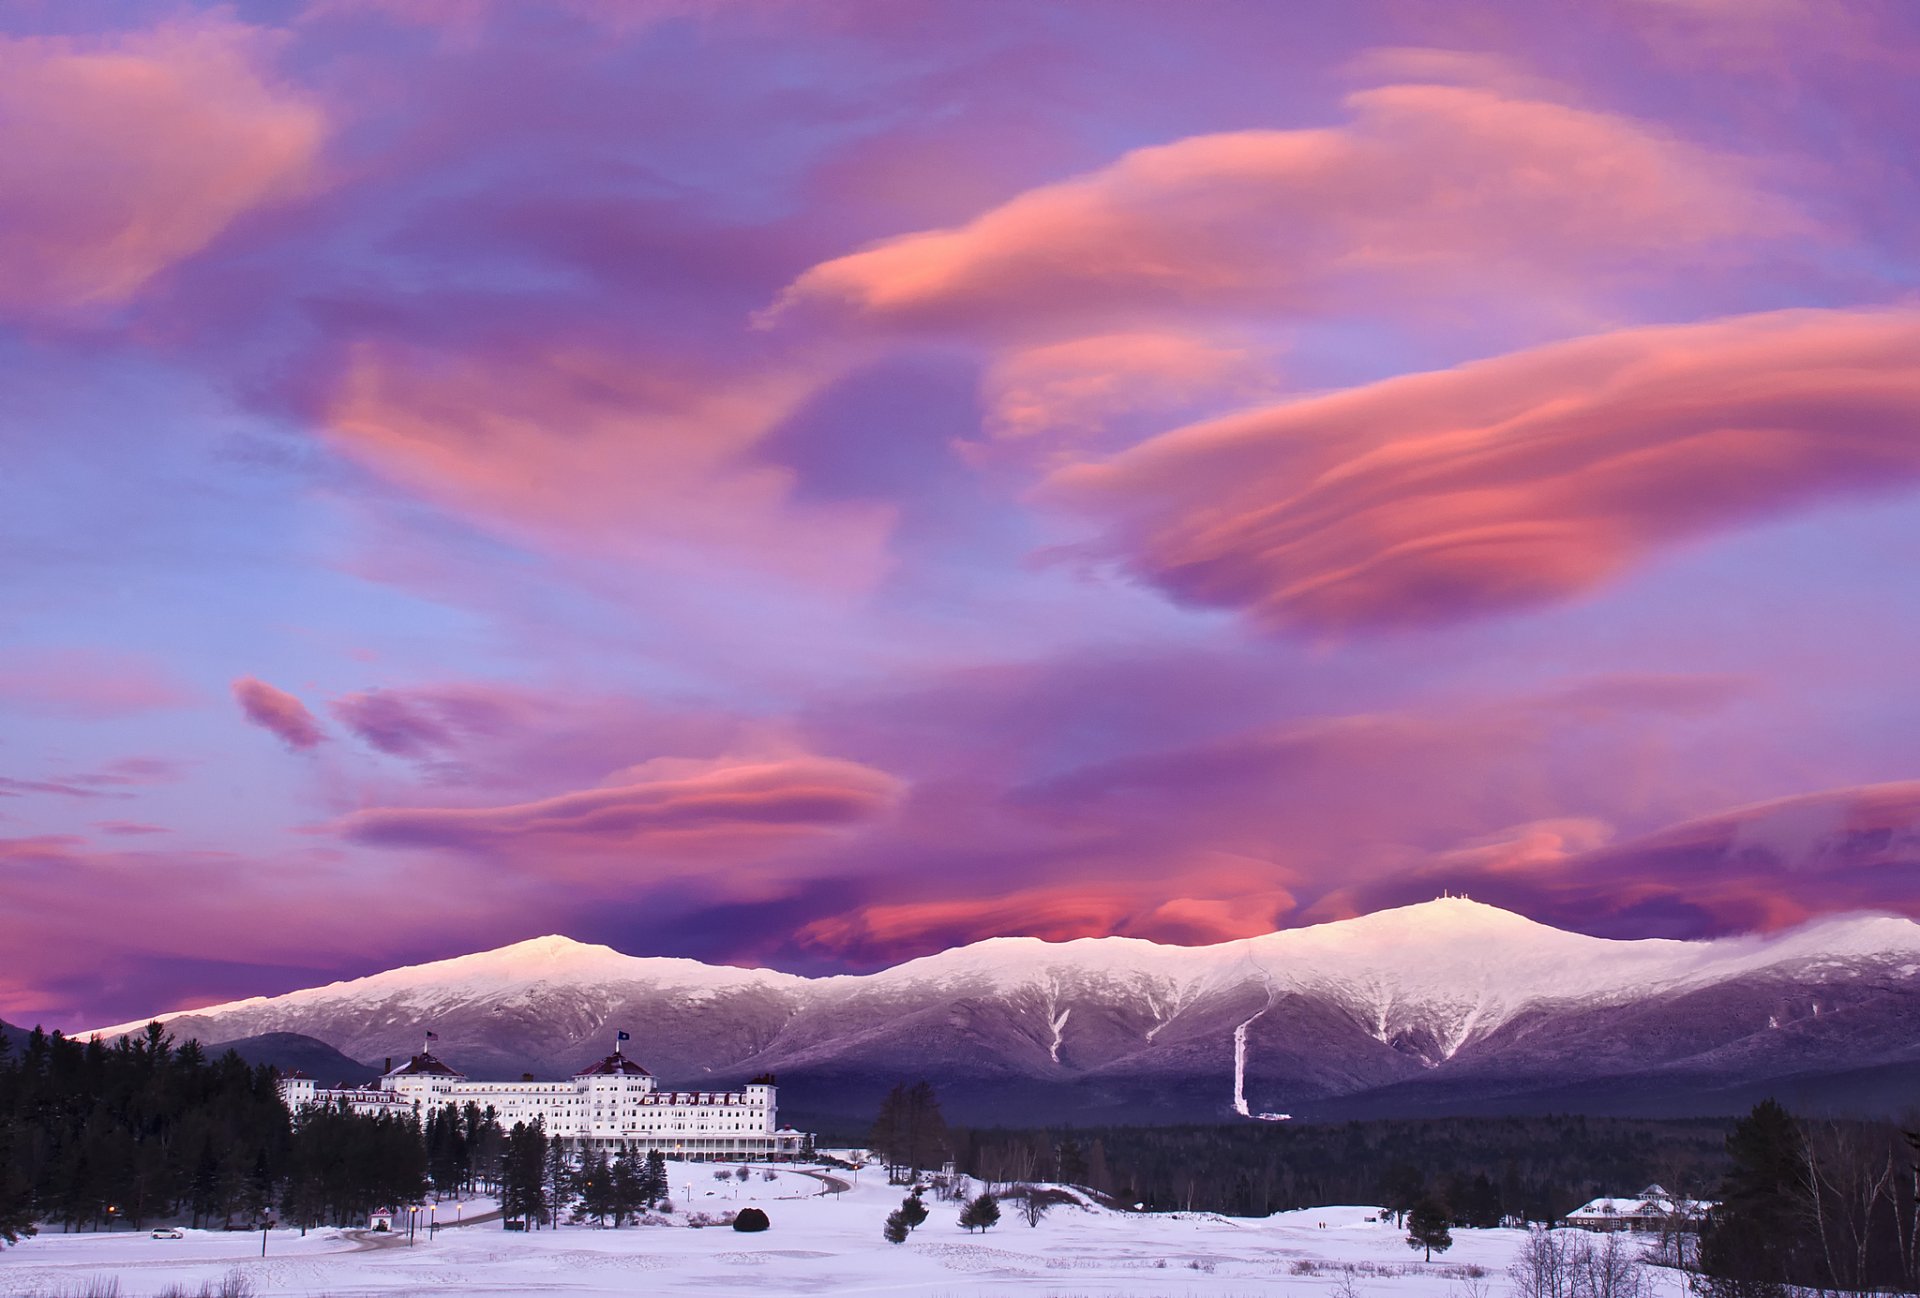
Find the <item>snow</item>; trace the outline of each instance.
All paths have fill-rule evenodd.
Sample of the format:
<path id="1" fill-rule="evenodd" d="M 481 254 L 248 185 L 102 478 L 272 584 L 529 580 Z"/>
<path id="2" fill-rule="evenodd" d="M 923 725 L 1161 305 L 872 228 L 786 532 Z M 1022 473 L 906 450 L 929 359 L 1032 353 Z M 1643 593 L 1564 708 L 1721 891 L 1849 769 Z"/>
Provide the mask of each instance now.
<path id="1" fill-rule="evenodd" d="M 956 1225 L 957 1205 L 931 1200 L 932 1217 L 901 1247 L 881 1240 L 881 1223 L 903 1194 L 870 1168 L 842 1195 L 825 1194 L 821 1182 L 790 1169 L 742 1188 L 713 1180 L 712 1166 L 669 1165 L 677 1206 L 713 1211 L 757 1204 L 768 1212 L 773 1228 L 762 1234 L 668 1226 L 611 1229 L 582 1226 L 524 1234 L 503 1232 L 496 1221 L 406 1239 L 337 1231 L 273 1231 L 263 1260 L 260 1234 L 190 1231 L 184 1241 L 151 1240 L 144 1234 L 43 1235 L 0 1253 L 0 1294 L 73 1292 L 93 1277 L 114 1277 L 123 1298 L 147 1298 L 174 1284 L 193 1289 L 237 1270 L 259 1295 L 489 1295 L 685 1295 L 888 1294 L 951 1298 L 998 1295 L 1122 1298 L 1285 1294 L 1324 1298 L 1349 1274 L 1363 1298 L 1454 1298 L 1469 1264 L 1489 1271 L 1488 1294 L 1507 1294 L 1504 1271 L 1525 1235 L 1509 1230 L 1456 1230 L 1454 1249 L 1426 1265 L 1374 1208 L 1336 1205 L 1244 1220 L 1207 1213 L 1128 1214 L 1091 1206 L 1055 1208 L 1033 1229 L 1006 1203 L 999 1227 L 971 1236 Z M 1681 1298 L 1678 1285 L 1658 1271 L 1656 1298 Z"/>
<path id="2" fill-rule="evenodd" d="M 536 990 L 564 987 L 578 994 L 638 987 L 673 991 L 690 1004 L 748 987 L 784 994 L 796 1008 L 858 994 L 890 995 L 928 986 L 953 995 L 1038 989 L 1045 1002 L 1052 1062 L 1061 1060 L 1068 999 L 1095 991 L 1124 993 L 1155 1014 L 1148 1041 L 1206 993 L 1260 979 L 1273 999 L 1295 990 L 1330 996 L 1342 1002 L 1384 1042 L 1403 1032 L 1429 1033 L 1446 1059 L 1539 1002 L 1612 1003 L 1654 993 L 1689 989 L 1778 966 L 1839 978 L 1867 963 L 1904 972 L 1920 966 L 1920 923 L 1888 915 L 1829 918 L 1783 933 L 1698 941 L 1605 939 L 1562 931 L 1466 898 L 1443 899 L 1212 946 L 1179 947 L 1119 936 L 1054 943 L 1032 938 L 993 938 L 872 973 L 815 978 L 668 958 L 638 957 L 556 936 L 270 998 L 262 997 L 191 1011 L 196 1017 L 225 1019 L 219 1038 L 302 1028 L 302 1010 L 376 1010 L 388 1021 L 430 1021 L 438 1009 L 481 1003 L 517 1005 Z M 109 1037 L 144 1026 L 145 1019 L 94 1031 Z"/>
<path id="3" fill-rule="evenodd" d="M 263 1011 L 278 1013 L 317 1005 L 398 1003 L 416 1011 L 429 1011 L 436 1005 L 458 1005 L 482 1000 L 503 1002 L 543 985 L 633 984 L 678 990 L 694 999 L 744 987 L 803 987 L 813 980 L 772 970 L 716 966 L 685 958 L 629 956 L 604 945 L 583 943 L 563 936 L 550 935 L 487 951 L 419 965 L 403 966 L 363 978 L 341 981 L 273 997 L 255 997 L 152 1017 L 163 1022 L 182 1015 L 219 1016 Z M 150 1017 L 76 1034 L 110 1037 L 143 1030 Z"/>

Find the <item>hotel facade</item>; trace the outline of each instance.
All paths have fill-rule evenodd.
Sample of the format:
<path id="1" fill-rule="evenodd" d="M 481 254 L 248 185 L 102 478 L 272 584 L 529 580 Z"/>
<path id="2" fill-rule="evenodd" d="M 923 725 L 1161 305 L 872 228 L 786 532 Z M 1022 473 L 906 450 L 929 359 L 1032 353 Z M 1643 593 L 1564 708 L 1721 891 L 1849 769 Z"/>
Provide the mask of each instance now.
<path id="1" fill-rule="evenodd" d="M 549 1138 L 558 1139 L 574 1152 L 658 1149 L 672 1157 L 694 1159 L 779 1158 L 798 1156 L 805 1143 L 805 1134 L 778 1124 L 776 1083 L 771 1076 L 757 1078 L 736 1090 L 663 1090 L 647 1069 L 623 1054 L 617 1041 L 614 1052 L 563 1081 L 479 1081 L 470 1078 L 424 1050 L 364 1087 L 323 1087 L 298 1071 L 279 1080 L 281 1098 L 296 1118 L 306 1107 L 345 1104 L 356 1113 L 409 1115 L 424 1121 L 428 1112 L 449 1104 L 491 1110 L 504 1128 L 541 1121 Z"/>

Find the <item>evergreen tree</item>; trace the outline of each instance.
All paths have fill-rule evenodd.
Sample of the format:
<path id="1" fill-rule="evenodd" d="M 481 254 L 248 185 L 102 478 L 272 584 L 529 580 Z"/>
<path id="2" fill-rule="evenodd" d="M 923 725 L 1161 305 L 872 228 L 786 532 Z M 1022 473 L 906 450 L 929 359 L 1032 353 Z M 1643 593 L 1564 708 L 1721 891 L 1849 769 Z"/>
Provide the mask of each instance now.
<path id="1" fill-rule="evenodd" d="M 997 1200 L 991 1194 L 983 1193 L 966 1205 L 959 1216 L 959 1224 L 970 1231 L 977 1230 L 983 1231 L 997 1224 L 1000 1218 L 1000 1211 Z"/>
<path id="2" fill-rule="evenodd" d="M 904 1243 L 908 1237 L 909 1229 L 901 1210 L 897 1209 L 889 1213 L 883 1227 L 883 1238 L 891 1243 L 898 1244 Z"/>
<path id="3" fill-rule="evenodd" d="M 576 1212 L 578 1217 L 591 1219 L 597 1224 L 603 1224 L 612 1211 L 614 1198 L 610 1165 L 603 1151 L 595 1149 L 587 1152 L 583 1157 L 579 1172 L 579 1192 Z"/>
<path id="4" fill-rule="evenodd" d="M 869 1146 L 884 1159 L 890 1183 L 906 1183 L 917 1170 L 939 1168 L 950 1156 L 951 1140 L 934 1087 L 924 1080 L 911 1086 L 895 1085 L 884 1099 L 869 1135 Z"/>
<path id="5" fill-rule="evenodd" d="M 1429 1196 L 1422 1198 L 1410 1208 L 1406 1217 L 1408 1247 L 1425 1250 L 1425 1260 L 1430 1261 L 1434 1251 L 1446 1252 L 1453 1244 L 1450 1229 L 1450 1215 L 1444 1205 Z"/>
<path id="6" fill-rule="evenodd" d="M 1719 1189 L 1719 1201 L 1702 1228 L 1699 1256 L 1703 1290 L 1713 1298 L 1779 1298 L 1790 1284 L 1810 1271 L 1806 1263 L 1808 1201 L 1804 1182 L 1805 1144 L 1797 1124 L 1782 1106 L 1770 1099 L 1759 1104 L 1735 1125 L 1726 1142 L 1732 1165 Z"/>
<path id="7" fill-rule="evenodd" d="M 501 1200 L 504 1219 L 521 1221 L 530 1228 L 546 1219 L 548 1210 L 545 1182 L 547 1144 L 543 1124 L 537 1121 L 531 1125 L 517 1121 L 508 1133 L 501 1171 Z"/>
<path id="8" fill-rule="evenodd" d="M 911 1231 L 927 1220 L 929 1212 L 919 1193 L 915 1192 L 907 1196 L 903 1201 L 899 1211 Z"/>
<path id="9" fill-rule="evenodd" d="M 640 1191 L 643 1206 L 649 1211 L 669 1196 L 669 1181 L 664 1152 L 656 1148 L 649 1150 L 646 1158 Z"/>
<path id="10" fill-rule="evenodd" d="M 645 1205 L 645 1165 L 637 1162 L 630 1150 L 622 1147 L 611 1165 L 610 1176 L 612 1186 L 610 1206 L 616 1228 L 624 1224 L 627 1219 L 638 1215 Z"/>
<path id="11" fill-rule="evenodd" d="M 1383 1178 L 1380 1197 L 1382 1205 L 1395 1215 L 1396 1224 L 1403 1223 L 1407 1214 L 1419 1201 L 1427 1196 L 1425 1179 L 1420 1170 L 1404 1161 L 1390 1167 Z"/>
<path id="12" fill-rule="evenodd" d="M 546 1141 L 543 1160 L 544 1178 L 548 1196 L 548 1224 L 557 1228 L 560 1215 L 569 1211 L 577 1195 L 577 1178 L 564 1141 L 557 1137 Z"/>

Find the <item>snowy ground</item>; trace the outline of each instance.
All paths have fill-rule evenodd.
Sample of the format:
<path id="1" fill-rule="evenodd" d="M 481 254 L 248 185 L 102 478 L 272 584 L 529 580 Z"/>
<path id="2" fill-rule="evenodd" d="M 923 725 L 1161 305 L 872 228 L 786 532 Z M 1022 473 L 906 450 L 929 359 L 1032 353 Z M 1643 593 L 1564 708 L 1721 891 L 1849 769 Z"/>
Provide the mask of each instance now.
<path id="1" fill-rule="evenodd" d="M 146 1298 L 176 1284 L 192 1290 L 237 1271 L 258 1295 L 488 1295 L 668 1295 L 893 1294 L 948 1298 L 1014 1294 L 1034 1298 L 1127 1298 L 1287 1294 L 1328 1298 L 1349 1278 L 1359 1298 L 1476 1298 L 1465 1268 L 1476 1265 L 1489 1273 L 1478 1293 L 1497 1298 L 1508 1292 L 1504 1271 L 1523 1235 L 1515 1231 L 1456 1231 L 1453 1250 L 1425 1265 L 1390 1224 L 1366 1221 L 1374 1209 L 1332 1206 L 1252 1220 L 1201 1214 L 1130 1214 L 1095 1208 L 1055 1208 L 1036 1228 L 1025 1225 L 1008 1202 L 1000 1225 L 982 1236 L 960 1230 L 956 1205 L 930 1200 L 931 1218 L 901 1247 L 881 1239 L 882 1220 L 903 1195 L 871 1170 L 843 1194 L 827 1194 L 821 1181 L 790 1171 L 742 1186 L 714 1181 L 711 1167 L 670 1165 L 676 1207 L 718 1213 L 757 1203 L 769 1214 L 773 1227 L 761 1235 L 679 1225 L 616 1229 L 581 1226 L 524 1234 L 504 1232 L 496 1219 L 413 1240 L 338 1231 L 273 1231 L 262 1259 L 260 1234 L 189 1231 L 183 1240 L 152 1240 L 145 1234 L 45 1234 L 0 1253 L 0 1295 L 75 1295 L 96 1277 L 116 1277 L 121 1298 Z M 1658 1271 L 1656 1298 L 1681 1298 L 1672 1278 Z M 463 1215 L 473 1216 L 490 1205 L 468 1204 Z"/>

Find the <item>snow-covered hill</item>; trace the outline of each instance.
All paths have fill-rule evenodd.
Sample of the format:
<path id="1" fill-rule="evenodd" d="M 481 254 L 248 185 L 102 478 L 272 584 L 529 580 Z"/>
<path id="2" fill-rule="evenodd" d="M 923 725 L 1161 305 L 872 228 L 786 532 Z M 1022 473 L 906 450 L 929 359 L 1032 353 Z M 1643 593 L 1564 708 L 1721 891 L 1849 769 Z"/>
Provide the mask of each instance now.
<path id="1" fill-rule="evenodd" d="M 1828 919 L 1787 933 L 1696 942 L 1607 940 L 1565 932 L 1468 899 L 1447 899 L 1205 948 L 1165 946 L 1137 939 L 992 939 L 869 974 L 814 978 L 623 954 L 556 936 L 270 998 L 256 998 L 163 1017 L 178 1035 L 220 1040 L 290 1031 L 321 1039 L 359 1060 L 411 1053 L 429 1028 L 440 1036 L 437 1052 L 475 1075 L 559 1074 L 603 1053 L 614 1029 L 633 1032 L 633 1051 L 668 1082 L 700 1083 L 781 1072 L 786 1103 L 811 1112 L 868 1112 L 875 1093 L 898 1080 L 928 1076 L 945 1085 L 948 1107 L 967 1119 L 1221 1118 L 1237 1113 L 1403 1113 L 1537 1107 L 1710 1111 L 1737 1107 L 1755 1089 L 1832 1091 L 1837 1075 L 1888 1069 L 1920 1058 L 1920 923 L 1881 915 Z"/>

